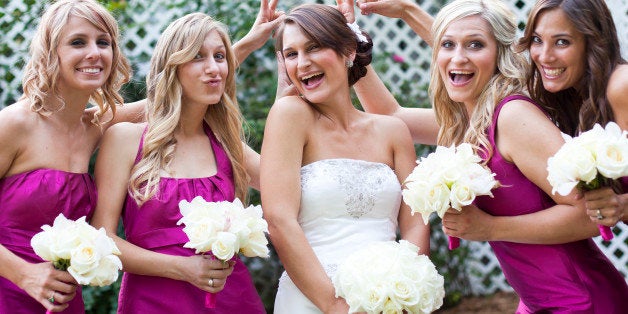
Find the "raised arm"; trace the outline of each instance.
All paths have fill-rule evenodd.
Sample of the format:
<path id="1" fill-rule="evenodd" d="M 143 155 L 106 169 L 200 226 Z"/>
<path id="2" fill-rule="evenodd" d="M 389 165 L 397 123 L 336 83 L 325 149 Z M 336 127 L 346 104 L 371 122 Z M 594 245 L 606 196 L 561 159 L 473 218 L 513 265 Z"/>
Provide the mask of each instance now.
<path id="1" fill-rule="evenodd" d="M 413 141 L 420 144 L 435 145 L 439 129 L 433 109 L 429 108 L 407 108 L 400 106 L 397 101 L 381 80 L 371 65 L 368 65 L 366 76 L 360 79 L 353 87 L 364 109 L 368 112 L 379 114 L 395 116 L 404 121 L 410 131 Z"/>
<path id="2" fill-rule="evenodd" d="M 278 0 L 260 0 L 260 8 L 254 24 L 245 36 L 233 45 L 234 52 L 237 60 L 239 65 L 254 51 L 262 47 L 270 37 L 273 32 L 285 16 L 284 12 L 276 10 Z"/>
<path id="3" fill-rule="evenodd" d="M 477 241 L 504 241 L 535 244 L 555 244 L 571 242 L 588 238 L 598 234 L 597 225 L 589 219 L 585 212 L 583 202 L 575 198 L 575 192 L 567 196 L 553 195 L 551 186 L 547 180 L 547 160 L 557 152 L 564 142 L 557 127 L 533 104 L 522 101 L 513 101 L 502 108 L 498 121 L 497 148 L 494 153 L 500 153 L 505 159 L 514 163 L 523 174 L 552 198 L 557 205 L 529 214 L 514 216 L 491 216 L 472 206 L 452 215 L 448 211 L 443 220 L 444 231 L 449 235 Z"/>
<path id="4" fill-rule="evenodd" d="M 210 292 L 219 292 L 224 286 L 225 280 L 231 270 L 222 270 L 221 261 L 206 259 L 199 255 L 188 257 L 163 254 L 150 251 L 135 245 L 117 236 L 116 232 L 126 196 L 130 172 L 133 166 L 143 128 L 142 125 L 122 123 L 109 129 L 105 135 L 100 151 L 97 158 L 95 174 L 99 195 L 97 206 L 91 223 L 97 228 L 104 227 L 109 235 L 114 239 L 122 254 L 120 256 L 125 272 L 143 275 L 164 277 L 188 282 L 203 290 Z M 213 280 L 212 285 L 208 284 L 211 277 Z"/>
<path id="5" fill-rule="evenodd" d="M 396 18 L 400 18 L 410 26 L 416 34 L 420 36 L 430 46 L 432 46 L 432 41 L 431 29 L 433 21 L 433 17 L 431 16 L 413 1 L 409 0 L 358 0 L 357 4 L 364 16 L 373 13 L 388 17 Z"/>

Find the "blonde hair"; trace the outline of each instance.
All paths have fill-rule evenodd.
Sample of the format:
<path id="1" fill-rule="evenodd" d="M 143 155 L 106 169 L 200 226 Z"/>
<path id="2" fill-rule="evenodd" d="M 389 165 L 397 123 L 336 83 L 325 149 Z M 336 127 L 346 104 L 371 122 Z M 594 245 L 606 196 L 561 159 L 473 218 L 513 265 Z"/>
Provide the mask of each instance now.
<path id="1" fill-rule="evenodd" d="M 111 47 L 113 52 L 112 67 L 111 72 L 103 86 L 92 93 L 90 98 L 99 108 L 93 122 L 98 123 L 99 118 L 109 110 L 115 115 L 115 105 L 123 103 L 123 97 L 118 93 L 124 83 L 128 82 L 131 74 L 131 68 L 126 58 L 121 52 L 119 44 L 119 31 L 117 23 L 113 16 L 101 5 L 97 2 L 92 0 L 61 0 L 51 5 L 46 11 L 42 17 L 30 46 L 30 58 L 24 70 L 23 85 L 24 94 L 21 98 L 28 98 L 30 102 L 30 109 L 43 115 L 49 115 L 65 106 L 65 100 L 58 94 L 59 58 L 57 51 L 59 45 L 60 35 L 71 16 L 82 18 L 88 21 L 101 31 L 108 33 L 111 37 Z M 55 96 L 61 105 L 53 109 L 43 101 L 51 95 Z"/>
<path id="2" fill-rule="evenodd" d="M 192 60 L 199 51 L 207 35 L 214 31 L 218 32 L 226 48 L 228 71 L 224 93 L 219 103 L 209 106 L 204 118 L 223 146 L 232 164 L 236 197 L 245 200 L 248 187 L 248 179 L 244 165 L 242 118 L 236 98 L 236 84 L 235 79 L 236 61 L 227 30 L 223 24 L 202 13 L 192 13 L 178 19 L 169 25 L 162 34 L 157 44 L 152 58 L 150 71 L 147 77 L 147 94 L 148 104 L 146 112 L 148 126 L 144 139 L 144 143 L 140 161 L 132 168 L 129 186 L 129 192 L 139 205 L 155 196 L 160 180 L 160 170 L 167 171 L 173 158 L 176 147 L 175 131 L 180 124 L 183 90 L 177 75 L 177 67 Z"/>
<path id="3" fill-rule="evenodd" d="M 464 142 L 470 143 L 477 148 L 482 147 L 486 149 L 487 156 L 491 157 L 493 152 L 487 137 L 486 131 L 492 122 L 493 112 L 497 103 L 507 96 L 514 94 L 525 94 L 525 59 L 512 49 L 516 39 L 517 26 L 515 16 L 500 0 L 457 0 L 444 7 L 436 16 L 432 29 L 434 36 L 434 47 L 429 92 L 440 128 L 438 139 L 438 144 L 447 146 Z M 492 29 L 497 45 L 497 68 L 495 73 L 482 91 L 477 101 L 477 105 L 470 118 L 463 103 L 453 101 L 449 96 L 445 88 L 444 82 L 446 78 L 441 77 L 436 61 L 440 47 L 440 42 L 446 30 L 451 23 L 470 16 L 478 16 L 488 22 Z"/>

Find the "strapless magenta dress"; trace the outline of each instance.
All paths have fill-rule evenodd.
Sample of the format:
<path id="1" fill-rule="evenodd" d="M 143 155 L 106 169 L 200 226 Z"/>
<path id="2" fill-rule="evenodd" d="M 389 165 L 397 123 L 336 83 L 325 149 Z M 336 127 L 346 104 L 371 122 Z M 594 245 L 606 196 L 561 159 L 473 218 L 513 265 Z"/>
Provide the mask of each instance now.
<path id="1" fill-rule="evenodd" d="M 628 287 L 623 277 L 591 239 L 554 245 L 539 245 L 494 241 L 490 242 L 507 280 L 519 296 L 521 301 L 517 313 L 586 313 L 613 314 L 628 313 Z M 503 159 L 495 145 L 495 131 L 500 111 L 504 104 L 513 99 L 522 99 L 532 102 L 529 98 L 521 96 L 511 96 L 504 99 L 495 109 L 492 125 L 488 133 L 489 142 L 494 149 L 494 154 L 488 163 L 489 168 L 495 173 L 502 186 L 493 191 L 494 199 L 487 196 L 478 197 L 475 202 L 478 207 L 494 216 L 513 216 L 536 212 L 555 205 L 551 198 L 523 175 L 515 165 Z"/>
<path id="2" fill-rule="evenodd" d="M 95 185 L 91 176 L 86 173 L 72 173 L 50 169 L 39 169 L 14 175 L 0 179 L 0 243 L 16 255 L 31 263 L 38 263 L 43 262 L 34 252 L 30 244 L 31 238 L 37 233 L 41 231 L 41 226 L 46 224 L 52 225 L 56 217 L 62 212 L 67 218 L 74 220 L 86 215 L 89 220 L 96 205 L 97 197 Z M 0 313 L 46 313 L 45 308 L 21 289 L 5 278 L 0 278 Z M 70 302 L 70 306 L 62 313 L 85 313 L 84 305 L 79 287 L 75 298 Z"/>
<path id="3" fill-rule="evenodd" d="M 212 146 L 217 166 L 217 174 L 211 177 L 187 179 L 161 177 L 157 198 L 148 201 L 138 208 L 137 203 L 127 194 L 123 214 L 123 222 L 127 241 L 146 249 L 160 253 L 181 256 L 190 256 L 195 254 L 194 250 L 182 247 L 189 240 L 182 229 L 184 225 L 175 225 L 182 216 L 179 211 L 178 202 L 183 199 L 189 201 L 199 195 L 210 201 L 232 201 L 234 197 L 234 187 L 231 161 L 207 125 L 204 126 Z M 237 258 L 233 273 L 228 278 L 224 289 L 216 295 L 216 307 L 212 309 L 205 308 L 205 298 L 206 292 L 186 282 L 160 277 L 147 276 L 124 273 L 119 298 L 118 313 L 134 314 L 141 313 L 174 313 L 178 314 L 217 313 L 231 314 L 238 313 L 265 313 L 265 310 L 247 269 L 241 260 Z M 136 162 L 138 161 L 143 144 L 140 145 Z"/>

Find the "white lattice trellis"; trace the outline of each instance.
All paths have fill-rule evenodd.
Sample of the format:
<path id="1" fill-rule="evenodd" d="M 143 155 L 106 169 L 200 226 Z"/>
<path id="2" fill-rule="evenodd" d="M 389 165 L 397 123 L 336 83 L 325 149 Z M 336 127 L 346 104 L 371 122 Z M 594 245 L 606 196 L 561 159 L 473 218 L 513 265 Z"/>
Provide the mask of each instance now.
<path id="1" fill-rule="evenodd" d="M 142 80 L 148 69 L 148 63 L 154 46 L 163 28 L 173 19 L 186 13 L 197 10 L 210 13 L 214 10 L 221 10 L 208 2 L 200 9 L 198 1 L 172 0 L 128 0 L 126 12 L 133 12 L 132 16 L 121 18 L 120 24 L 123 31 L 122 47 L 135 69 L 134 80 Z M 431 55 L 431 49 L 401 21 L 377 16 L 358 16 L 358 21 L 374 38 L 375 54 L 397 55 L 405 59 L 405 64 L 398 63 L 389 58 L 384 61 L 388 66 L 387 72 L 379 74 L 396 93 L 401 82 L 415 82 L 419 86 L 428 84 Z M 26 56 L 29 43 L 45 1 L 36 0 L 34 5 L 28 5 L 22 0 L 7 0 L 0 8 L 0 26 L 10 25 L 8 31 L 0 35 L 0 108 L 10 104 L 20 96 L 21 70 Z M 505 280 L 490 248 L 487 243 L 471 243 L 470 247 L 474 258 L 469 262 L 471 266 L 470 275 L 474 293 L 479 294 L 491 293 L 497 290 L 510 290 L 511 288 Z M 616 237 L 611 242 L 601 243 L 599 236 L 595 239 L 605 253 L 626 277 L 628 273 L 628 226 L 622 224 L 616 228 Z M 624 57 L 628 58 L 628 0 L 607 0 L 616 22 Z M 533 0 L 504 0 L 515 12 L 522 25 L 525 21 Z M 439 3 L 450 1 L 428 0 L 416 0 L 424 9 L 433 14 L 439 9 Z M 279 4 L 288 7 L 301 2 L 321 2 L 313 0 L 300 1 L 296 0 L 282 0 Z M 256 8 L 246 8 L 242 11 L 252 15 L 256 14 Z M 267 60 L 266 64 L 269 68 L 274 66 L 274 60 Z M 324 3 L 334 4 L 335 0 L 325 0 Z M 261 53 L 252 55 L 259 58 Z M 180 3 L 185 6 L 172 6 Z"/>

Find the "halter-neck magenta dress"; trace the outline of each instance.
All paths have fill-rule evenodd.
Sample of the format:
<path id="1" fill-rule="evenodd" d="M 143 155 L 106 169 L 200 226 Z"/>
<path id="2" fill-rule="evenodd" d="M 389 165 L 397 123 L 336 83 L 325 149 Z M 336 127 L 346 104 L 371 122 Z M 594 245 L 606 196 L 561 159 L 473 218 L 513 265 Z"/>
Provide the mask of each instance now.
<path id="1" fill-rule="evenodd" d="M 615 314 L 625 313 L 628 309 L 628 287 L 622 276 L 591 239 L 555 245 L 526 244 L 498 241 L 490 242 L 506 278 L 520 298 L 520 306 L 516 313 L 584 313 Z M 517 95 L 507 97 L 495 108 L 493 122 L 488 131 L 488 138 L 494 152 L 492 157 L 488 162 L 488 166 L 495 174 L 502 186 L 493 191 L 494 197 L 482 196 L 477 198 L 475 204 L 481 209 L 494 216 L 513 216 L 536 212 L 555 205 L 552 199 L 531 181 L 526 178 L 514 164 L 504 160 L 495 144 L 495 136 L 499 114 L 502 107 L 511 100 L 521 99 L 534 103 L 530 98 Z"/>
<path id="2" fill-rule="evenodd" d="M 194 250 L 182 247 L 189 240 L 183 231 L 183 225 L 175 225 L 182 216 L 179 210 L 178 203 L 183 199 L 190 201 L 195 197 L 200 195 L 208 201 L 233 201 L 235 196 L 232 168 L 231 163 L 226 153 L 208 126 L 204 125 L 205 131 L 211 143 L 217 166 L 217 172 L 214 176 L 202 178 L 175 178 L 161 177 L 157 196 L 146 202 L 139 208 L 134 199 L 127 195 L 122 215 L 124 228 L 127 241 L 143 248 L 164 254 L 183 256 L 190 256 L 195 254 Z M 124 273 L 120 290 L 118 312 L 131 314 L 144 313 L 174 313 L 178 314 L 219 313 L 229 314 L 238 313 L 265 313 L 263 305 L 246 267 L 240 259 L 236 259 L 233 273 L 228 277 L 224 289 L 216 295 L 216 306 L 213 310 L 205 308 L 205 298 L 206 292 L 187 282 L 166 278 Z M 136 159 L 136 164 L 140 159 L 144 136 L 142 136 Z"/>
<path id="3" fill-rule="evenodd" d="M 92 177 L 86 173 L 73 173 L 51 169 L 38 169 L 0 179 L 0 244 L 21 258 L 31 263 L 40 263 L 44 261 L 36 255 L 30 244 L 31 238 L 42 230 L 41 226 L 46 224 L 52 225 L 56 217 L 61 213 L 69 219 L 75 220 L 83 216 L 90 219 L 96 204 L 97 198 L 96 188 Z M 45 313 L 46 309 L 38 302 L 21 289 L 7 279 L 0 277 L 0 313 Z M 85 313 L 80 286 L 75 297 L 69 304 L 69 308 L 60 313 Z"/>

